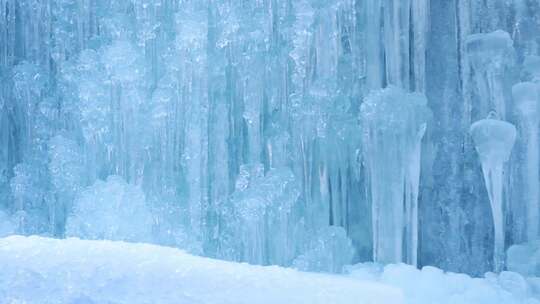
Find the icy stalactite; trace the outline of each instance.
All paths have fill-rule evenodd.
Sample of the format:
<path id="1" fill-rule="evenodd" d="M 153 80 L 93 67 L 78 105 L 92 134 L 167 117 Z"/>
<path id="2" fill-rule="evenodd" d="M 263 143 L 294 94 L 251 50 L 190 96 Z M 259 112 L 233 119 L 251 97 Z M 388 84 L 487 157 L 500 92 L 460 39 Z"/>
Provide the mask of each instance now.
<path id="1" fill-rule="evenodd" d="M 404 88 L 409 88 L 410 82 L 410 45 L 409 31 L 411 7 L 410 9 L 411 0 L 386 0 L 384 3 L 384 38 L 385 52 L 386 74 L 388 84 Z"/>
<path id="2" fill-rule="evenodd" d="M 49 160 L 48 167 L 51 178 L 51 183 L 53 187 L 53 192 L 56 198 L 53 208 L 51 208 L 50 214 L 53 234 L 57 236 L 64 236 L 64 226 L 68 215 L 72 209 L 72 203 L 84 183 L 84 176 L 81 153 L 78 146 L 75 142 L 60 135 L 57 135 L 49 140 Z"/>
<path id="3" fill-rule="evenodd" d="M 381 27 L 382 4 L 381 0 L 369 0 L 364 2 L 365 8 L 366 24 L 365 28 L 366 34 L 366 44 L 370 46 L 366 50 L 366 57 L 367 67 L 366 69 L 367 85 L 370 89 L 380 89 L 383 85 L 384 74 L 383 65 L 383 47 L 381 35 L 382 34 Z"/>
<path id="4" fill-rule="evenodd" d="M 492 214 L 494 226 L 494 267 L 496 271 L 501 271 L 504 266 L 504 257 L 505 235 L 503 198 L 504 184 L 504 163 L 508 161 L 514 144 L 516 139 L 516 129 L 512 124 L 497 119 L 495 113 L 491 112 L 488 118 L 476 122 L 471 125 L 470 132 L 474 142 L 481 161 L 485 184 L 491 205 Z"/>
<path id="5" fill-rule="evenodd" d="M 378 89 L 388 85 L 392 85 L 421 92 L 425 90 L 425 59 L 429 5 L 426 0 L 418 1 L 372 0 L 364 1 L 363 8 L 366 20 L 365 29 L 365 41 L 368 46 L 366 50 L 366 68 L 367 85 L 368 89 Z"/>
<path id="6" fill-rule="evenodd" d="M 414 80 L 413 78 L 414 84 L 413 89 L 418 92 L 425 92 L 426 86 L 426 56 L 429 27 L 430 20 L 429 16 L 430 4 L 428 0 L 417 0 L 415 1 L 411 1 L 411 21 L 412 29 L 411 54 L 413 64 L 409 67 L 413 70 Z"/>
<path id="7" fill-rule="evenodd" d="M 521 128 L 526 145 L 525 158 L 525 183 L 525 201 L 527 218 L 526 222 L 527 232 L 526 234 L 528 242 L 537 239 L 539 235 L 540 215 L 539 176 L 539 119 L 540 111 L 539 107 L 540 101 L 539 86 L 531 82 L 524 82 L 514 85 L 512 89 L 515 105 L 520 118 Z"/>
<path id="8" fill-rule="evenodd" d="M 505 74 L 513 63 L 513 42 L 509 34 L 501 30 L 498 30 L 491 33 L 483 34 L 474 34 L 469 36 L 466 41 L 466 51 L 471 65 L 474 72 L 474 79 L 478 92 L 478 96 L 481 110 L 484 115 L 490 110 L 495 110 L 503 119 L 507 117 L 505 83 Z"/>
<path id="9" fill-rule="evenodd" d="M 421 143 L 430 115 L 426 99 L 423 95 L 416 93 L 407 93 L 397 87 L 390 87 L 384 90 L 372 92 L 362 105 L 361 114 L 364 130 L 363 147 L 369 174 L 370 188 L 372 203 L 373 247 L 374 260 L 378 262 L 407 262 L 411 264 L 417 264 L 418 234 L 418 201 Z M 405 243 L 405 252 L 402 251 Z"/>
<path id="10" fill-rule="evenodd" d="M 206 74 L 207 62 L 207 55 L 202 51 L 206 49 L 207 24 L 203 18 L 205 11 L 198 7 L 190 18 L 182 18 L 182 14 L 177 16 L 177 22 L 181 29 L 177 42 L 182 58 L 186 58 L 180 67 L 179 83 L 184 84 L 183 95 L 184 102 L 192 107 L 189 111 L 190 115 L 187 121 L 187 128 L 193 131 L 186 134 L 186 148 L 183 158 L 187 171 L 187 179 L 189 183 L 189 202 L 191 227 L 197 236 L 201 238 L 204 212 L 203 205 L 206 200 L 206 171 L 203 167 L 207 160 L 208 146 L 204 144 L 208 135 L 205 127 L 208 103 L 208 98 L 206 90 L 207 80 Z M 193 23 L 181 22 L 185 19 L 197 21 Z M 192 38 L 184 40 L 187 36 Z"/>

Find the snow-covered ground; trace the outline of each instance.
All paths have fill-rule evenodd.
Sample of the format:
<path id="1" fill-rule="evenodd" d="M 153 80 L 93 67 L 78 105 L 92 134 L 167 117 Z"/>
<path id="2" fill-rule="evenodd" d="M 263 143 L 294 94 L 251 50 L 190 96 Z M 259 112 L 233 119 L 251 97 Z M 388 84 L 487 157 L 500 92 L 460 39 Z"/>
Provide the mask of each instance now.
<path id="1" fill-rule="evenodd" d="M 372 264 L 357 265 L 348 269 L 348 275 L 338 275 L 307 273 L 279 267 L 266 267 L 221 261 L 190 255 L 176 249 L 152 245 L 107 241 L 86 241 L 72 238 L 61 240 L 38 237 L 11 236 L 0 239 L 0 303 L 82 303 L 171 303 L 180 304 L 203 303 L 251 303 L 310 303 L 337 304 L 341 303 L 422 304 L 454 303 L 459 304 L 510 304 L 514 303 L 539 304 L 535 298 L 535 279 L 526 279 L 515 273 L 506 272 L 499 275 L 488 275 L 482 279 L 474 279 L 462 274 L 451 274 L 429 267 L 420 270 L 404 265 L 389 265 L 383 268 Z"/>
<path id="2" fill-rule="evenodd" d="M 208 303 L 225 304 L 260 303 L 287 304 L 291 303 L 324 304 L 356 303 L 360 304 L 391 303 L 404 303 L 400 290 L 381 284 L 342 276 L 299 272 L 295 270 L 277 267 L 266 267 L 228 262 L 193 256 L 176 249 L 144 244 L 104 241 L 85 241 L 77 239 L 60 240 L 37 237 L 11 236 L 0 240 L 0 303 L 34 303 L 38 304 L 59 303 L 87 304 L 94 303 L 157 303 L 191 304 Z"/>

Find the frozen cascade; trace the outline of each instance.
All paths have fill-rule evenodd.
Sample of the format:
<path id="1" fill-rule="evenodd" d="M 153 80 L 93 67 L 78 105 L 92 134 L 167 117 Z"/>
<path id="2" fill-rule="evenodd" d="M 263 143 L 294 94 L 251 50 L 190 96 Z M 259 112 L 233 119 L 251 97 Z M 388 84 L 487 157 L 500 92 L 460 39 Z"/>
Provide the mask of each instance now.
<path id="1" fill-rule="evenodd" d="M 523 82 L 513 86 L 512 91 L 517 110 L 521 118 L 520 120 L 526 143 L 525 182 L 526 186 L 525 191 L 526 193 L 525 198 L 527 219 L 526 222 L 527 231 L 526 236 L 528 241 L 536 240 L 539 236 L 540 220 L 540 214 L 539 179 L 539 134 L 538 130 L 539 126 L 539 118 L 540 112 L 539 107 L 540 101 L 539 86 L 531 82 Z"/>
<path id="2" fill-rule="evenodd" d="M 396 87 L 390 87 L 383 90 L 372 92 L 366 99 L 361 109 L 361 117 L 364 123 L 364 133 L 363 144 L 369 174 L 370 192 L 372 204 L 373 246 L 373 256 L 375 261 L 389 263 L 407 262 L 416 265 L 417 261 L 418 239 L 418 197 L 420 173 L 421 143 L 430 115 L 425 96 L 415 93 L 407 93 Z"/>
<path id="3" fill-rule="evenodd" d="M 494 226 L 494 268 L 498 271 L 502 270 L 504 266 L 505 229 L 504 222 L 503 187 L 504 183 L 503 168 L 504 163 L 508 161 L 516 139 L 516 128 L 510 123 L 496 119 L 492 111 L 487 119 L 478 121 L 471 125 L 470 131 L 482 164 L 484 179 L 490 201 Z"/>
<path id="4" fill-rule="evenodd" d="M 537 213 L 538 157 L 538 116 L 532 86 L 540 84 L 540 9 L 535 0 L 438 1 L 420 0 L 210 0 L 0 0 L 0 234 L 14 233 L 55 237 L 110 238 L 178 247 L 203 256 L 260 264 L 277 264 L 307 270 L 340 272 L 345 264 L 376 260 L 405 262 L 478 276 L 493 269 L 493 226 L 480 163 L 468 128 L 494 109 L 503 119 L 515 125 L 519 134 L 503 182 L 509 213 L 504 215 L 507 247 L 534 239 Z M 431 115 L 434 123 L 423 130 Z"/>

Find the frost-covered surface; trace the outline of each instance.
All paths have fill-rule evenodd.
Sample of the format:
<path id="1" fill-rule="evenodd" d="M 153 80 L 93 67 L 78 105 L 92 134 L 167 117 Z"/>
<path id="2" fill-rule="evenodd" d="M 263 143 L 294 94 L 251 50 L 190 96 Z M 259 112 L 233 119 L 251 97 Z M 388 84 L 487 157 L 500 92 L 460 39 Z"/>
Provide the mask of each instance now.
<path id="1" fill-rule="evenodd" d="M 223 304 L 288 303 L 325 304 L 332 303 L 339 304 L 354 303 L 367 304 L 404 303 L 401 291 L 381 284 L 358 280 L 348 277 L 324 274 L 305 273 L 278 267 L 266 267 L 221 261 L 188 255 L 180 250 L 152 245 L 105 241 L 83 241 L 75 238 L 60 240 L 35 237 L 11 236 L 0 240 L 0 303 L 34 303 L 46 304 L 61 303 L 82 304 L 120 303 Z"/>
<path id="2" fill-rule="evenodd" d="M 540 291 L 537 278 L 526 278 L 517 273 L 511 272 L 503 272 L 499 274 L 487 273 L 481 278 L 472 278 L 464 274 L 452 273 L 446 273 L 437 268 L 426 266 L 420 270 L 406 264 L 392 264 L 385 266 L 378 264 L 367 263 L 355 265 L 348 268 L 349 275 L 359 279 L 377 282 L 397 288 L 403 292 L 405 299 L 404 303 L 417 304 L 526 304 L 535 304 L 540 303 Z"/>

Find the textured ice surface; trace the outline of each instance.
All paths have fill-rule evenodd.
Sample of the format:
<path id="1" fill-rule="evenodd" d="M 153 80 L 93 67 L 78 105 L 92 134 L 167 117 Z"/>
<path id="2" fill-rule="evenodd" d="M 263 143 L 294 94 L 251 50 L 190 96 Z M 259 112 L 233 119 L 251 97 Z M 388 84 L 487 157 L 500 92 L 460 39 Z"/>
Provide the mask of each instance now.
<path id="1" fill-rule="evenodd" d="M 151 237 L 153 221 L 150 211 L 146 203 L 145 196 L 141 189 L 137 187 L 126 183 L 121 177 L 115 176 L 109 176 L 106 181 L 97 181 L 91 186 L 83 190 L 80 195 L 76 198 L 71 215 L 67 218 L 66 233 L 67 236 L 74 236 L 86 239 L 102 239 L 128 241 L 149 241 Z"/>
<path id="2" fill-rule="evenodd" d="M 293 263 L 293 267 L 305 271 L 330 272 L 342 272 L 344 266 L 350 264 L 354 255 L 354 249 L 351 241 L 346 234 L 346 231 L 341 227 L 328 227 L 319 231 L 313 239 L 307 251 L 296 258 Z"/>
<path id="3" fill-rule="evenodd" d="M 335 304 L 358 303 L 368 304 L 389 303 L 395 304 L 404 303 L 401 291 L 384 285 L 342 276 L 308 273 L 273 266 L 265 267 L 220 261 L 189 255 L 177 249 L 144 244 L 103 241 L 84 241 L 72 238 L 63 240 L 29 237 L 12 236 L 0 240 L 0 303 L 118 303 L 152 303 L 191 304 L 214 303 L 227 304 L 278 303 Z"/>
<path id="4" fill-rule="evenodd" d="M 503 272 L 499 274 L 487 273 L 481 278 L 473 278 L 463 274 L 444 272 L 437 268 L 426 266 L 420 270 L 406 264 L 393 264 L 385 266 L 370 263 L 355 265 L 348 269 L 349 274 L 356 278 L 378 282 L 400 289 L 405 296 L 405 303 L 412 304 L 518 304 L 539 304 L 540 294 L 536 287 L 536 278 L 526 278 L 517 273 L 511 272 Z"/>

